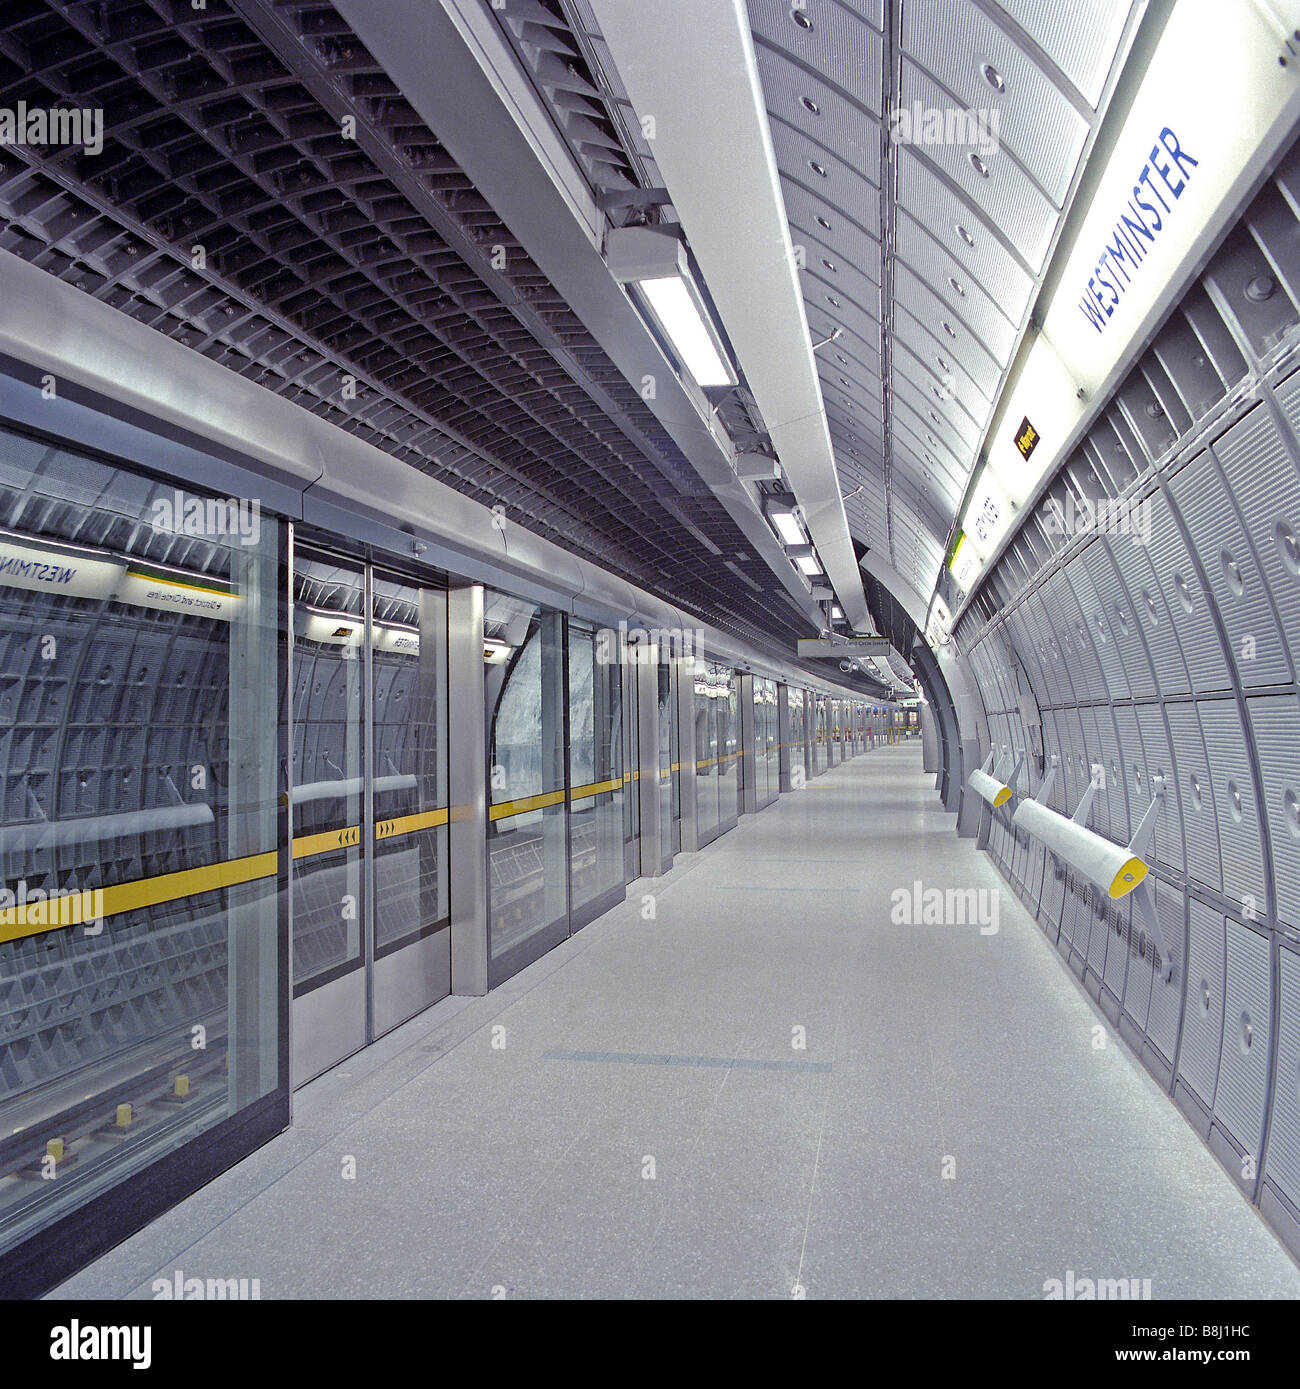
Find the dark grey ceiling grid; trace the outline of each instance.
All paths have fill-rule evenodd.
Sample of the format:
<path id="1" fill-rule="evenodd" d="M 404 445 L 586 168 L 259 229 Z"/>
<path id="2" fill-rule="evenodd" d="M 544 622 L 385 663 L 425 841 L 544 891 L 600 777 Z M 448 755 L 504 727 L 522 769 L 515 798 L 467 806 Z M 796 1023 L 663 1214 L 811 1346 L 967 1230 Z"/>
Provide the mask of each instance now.
<path id="1" fill-rule="evenodd" d="M 486 504 L 502 503 L 520 524 L 674 601 L 743 639 L 786 648 L 808 625 L 771 591 L 769 572 L 653 416 L 329 4 L 210 0 L 202 12 L 176 0 L 9 0 L 0 42 L 0 100 L 97 104 L 105 110 L 105 148 L 97 158 L 59 149 L 6 150 L 0 158 L 0 246 Z M 743 433 L 744 402 L 729 399 L 719 411 Z M 357 399 L 340 398 L 343 373 L 356 377 Z M 358 138 L 343 140 L 339 120 L 355 115 Z M 190 263 L 195 244 L 205 247 L 205 263 Z"/>

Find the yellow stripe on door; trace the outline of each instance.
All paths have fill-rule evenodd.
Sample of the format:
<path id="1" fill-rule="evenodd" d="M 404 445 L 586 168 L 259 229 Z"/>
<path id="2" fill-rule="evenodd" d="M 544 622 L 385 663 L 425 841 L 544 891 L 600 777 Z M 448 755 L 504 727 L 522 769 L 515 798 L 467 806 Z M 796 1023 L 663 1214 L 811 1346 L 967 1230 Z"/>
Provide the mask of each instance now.
<path id="1" fill-rule="evenodd" d="M 89 889 L 78 895 L 83 899 L 90 898 L 100 919 L 274 876 L 277 872 L 278 854 L 272 851 L 98 889 Z M 65 920 L 41 920 L 52 914 L 58 917 L 61 911 L 57 897 L 54 902 L 30 903 L 0 911 L 0 942 L 74 925 L 80 922 Z"/>
<path id="2" fill-rule="evenodd" d="M 563 802 L 565 798 L 564 790 L 560 790 L 519 799 L 501 802 L 490 807 L 489 818 L 493 822 L 539 809 L 543 809 Z"/>
<path id="3" fill-rule="evenodd" d="M 573 801 L 590 798 L 600 794 L 621 789 L 624 783 L 622 777 L 604 781 L 585 784 L 571 788 L 570 797 Z"/>

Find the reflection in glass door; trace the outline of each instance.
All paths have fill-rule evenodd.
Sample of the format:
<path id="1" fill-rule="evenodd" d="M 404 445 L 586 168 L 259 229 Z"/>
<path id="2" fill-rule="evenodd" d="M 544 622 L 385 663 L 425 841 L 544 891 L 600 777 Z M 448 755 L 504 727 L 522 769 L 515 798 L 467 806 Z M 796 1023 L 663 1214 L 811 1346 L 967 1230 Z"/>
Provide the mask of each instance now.
<path id="1" fill-rule="evenodd" d="M 715 663 L 714 667 L 718 724 L 717 746 L 718 750 L 717 772 L 719 801 L 719 832 L 734 828 L 738 822 L 743 791 L 740 769 L 740 744 L 739 675 L 729 667 Z"/>
<path id="2" fill-rule="evenodd" d="M 445 592 L 411 584 L 377 571 L 372 576 L 371 679 L 373 743 L 370 816 L 375 830 L 366 842 L 373 845 L 372 1035 L 377 1037 L 450 993 L 450 961 L 446 723 L 447 602 Z"/>
<path id="3" fill-rule="evenodd" d="M 571 618 L 568 643 L 570 910 L 570 930 L 576 930 L 623 899 L 626 880 L 623 835 L 624 816 L 622 671 L 617 652 L 611 654 L 594 625 Z"/>
<path id="4" fill-rule="evenodd" d="M 674 666 L 661 658 L 657 668 L 659 787 L 658 806 L 660 822 L 660 840 L 663 872 L 668 870 L 681 844 L 680 776 L 676 695 L 673 676 Z"/>
<path id="5" fill-rule="evenodd" d="M 640 692 L 635 666 L 628 664 L 623 687 L 625 733 L 623 742 L 627 755 L 623 770 L 624 876 L 629 881 L 640 875 L 641 806 L 634 771 L 639 768 L 641 759 L 639 710 Z M 620 651 L 618 659 L 627 660 Z"/>
<path id="6" fill-rule="evenodd" d="M 292 765 L 284 780 L 292 785 L 293 1082 L 298 1086 L 449 993 L 446 738 L 446 598 L 442 590 L 403 582 L 355 562 L 305 549 L 294 559 Z"/>
<path id="7" fill-rule="evenodd" d="M 562 614 L 492 590 L 485 595 L 485 693 L 489 746 L 489 985 L 495 986 L 568 936 L 568 863 L 565 795 L 565 653 Z"/>
<path id="8" fill-rule="evenodd" d="M 363 848 L 366 591 L 365 567 L 301 551 L 295 558 L 293 577 L 292 721 L 291 822 L 293 865 L 291 926 L 293 971 L 292 1080 L 298 1086 L 366 1044 L 368 1029 L 364 958 L 365 906 Z"/>

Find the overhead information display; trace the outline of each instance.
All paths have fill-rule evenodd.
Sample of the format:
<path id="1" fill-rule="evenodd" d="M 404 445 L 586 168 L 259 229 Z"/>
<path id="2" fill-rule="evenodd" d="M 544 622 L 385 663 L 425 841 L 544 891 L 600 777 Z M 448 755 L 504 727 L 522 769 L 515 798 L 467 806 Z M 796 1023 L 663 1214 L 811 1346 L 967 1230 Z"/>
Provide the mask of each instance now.
<path id="1" fill-rule="evenodd" d="M 799 639 L 798 644 L 798 656 L 803 657 L 843 657 L 883 656 L 887 654 L 891 645 L 888 638 L 879 636 L 860 636 L 831 639 L 819 638 Z"/>

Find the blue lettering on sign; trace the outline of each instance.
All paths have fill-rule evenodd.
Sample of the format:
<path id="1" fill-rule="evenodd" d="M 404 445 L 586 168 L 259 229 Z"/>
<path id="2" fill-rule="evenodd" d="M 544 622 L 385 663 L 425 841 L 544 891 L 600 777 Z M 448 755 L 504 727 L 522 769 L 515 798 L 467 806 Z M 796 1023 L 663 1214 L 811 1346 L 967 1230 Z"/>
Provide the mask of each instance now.
<path id="1" fill-rule="evenodd" d="M 74 568 L 31 560 L 26 560 L 13 555 L 0 558 L 0 577 L 7 575 L 29 579 L 35 582 L 67 584 L 72 580 L 76 572 Z"/>
<path id="2" fill-rule="evenodd" d="M 1111 239 L 1104 242 L 1080 303 L 1081 311 L 1100 335 L 1104 330 L 1149 251 L 1150 246 L 1161 231 L 1199 161 L 1183 150 L 1174 131 L 1167 127 L 1161 131 L 1134 184 L 1132 196 L 1115 222 Z"/>

